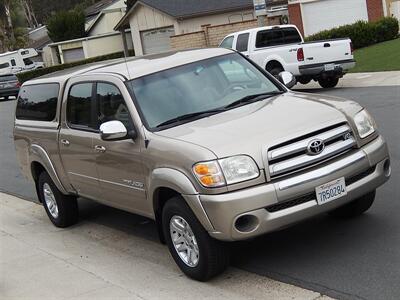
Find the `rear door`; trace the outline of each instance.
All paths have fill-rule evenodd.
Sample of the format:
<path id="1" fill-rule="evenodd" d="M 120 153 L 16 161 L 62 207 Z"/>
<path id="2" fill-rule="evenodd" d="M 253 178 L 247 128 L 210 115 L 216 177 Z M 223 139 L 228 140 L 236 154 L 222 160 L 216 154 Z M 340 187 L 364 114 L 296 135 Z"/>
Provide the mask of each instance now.
<path id="1" fill-rule="evenodd" d="M 63 166 L 70 183 L 81 196 L 97 199 L 100 193 L 99 188 L 98 175 L 96 167 L 96 158 L 93 146 L 93 138 L 98 136 L 98 132 L 96 128 L 95 115 L 96 104 L 94 94 L 94 86 L 93 82 L 82 82 L 78 80 L 72 80 L 66 89 L 66 96 L 63 105 L 62 119 L 59 140 L 59 150 Z"/>

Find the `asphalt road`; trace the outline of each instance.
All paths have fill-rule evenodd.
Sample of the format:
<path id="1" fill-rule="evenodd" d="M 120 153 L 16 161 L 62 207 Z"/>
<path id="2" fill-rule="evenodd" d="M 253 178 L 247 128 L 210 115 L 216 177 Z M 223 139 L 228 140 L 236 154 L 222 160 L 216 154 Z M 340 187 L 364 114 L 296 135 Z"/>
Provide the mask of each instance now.
<path id="1" fill-rule="evenodd" d="M 389 142 L 393 172 L 391 180 L 378 190 L 376 202 L 367 214 L 352 220 L 336 220 L 324 215 L 312 219 L 282 231 L 267 235 L 251 241 L 232 244 L 233 265 L 239 268 L 285 282 L 290 283 L 340 299 L 400 299 L 400 142 L 400 86 L 393 87 L 345 88 L 329 90 L 315 89 L 307 91 L 314 93 L 324 93 L 354 99 L 367 108 L 376 119 L 380 130 Z M 36 198 L 32 185 L 24 180 L 20 174 L 16 163 L 12 138 L 13 107 L 16 101 L 0 102 L 0 190 L 15 194 L 31 200 Z M 94 220 L 101 224 L 122 230 L 127 230 L 127 225 L 138 217 L 113 209 L 109 209 L 96 204 L 84 203 L 82 217 Z M 136 228 L 133 234 L 148 238 L 152 240 L 156 239 L 155 227 L 152 223 L 144 222 L 143 228 Z"/>

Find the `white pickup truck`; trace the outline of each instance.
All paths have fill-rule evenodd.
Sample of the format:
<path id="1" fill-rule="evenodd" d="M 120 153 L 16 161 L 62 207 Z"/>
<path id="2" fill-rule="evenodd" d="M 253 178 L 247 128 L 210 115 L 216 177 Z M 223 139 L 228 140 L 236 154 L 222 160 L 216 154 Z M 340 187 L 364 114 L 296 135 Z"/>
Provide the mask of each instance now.
<path id="1" fill-rule="evenodd" d="M 292 25 L 283 25 L 279 26 L 273 26 L 261 27 L 233 33 L 225 37 L 219 47 L 227 48 L 231 48 L 236 50 L 249 58 L 265 70 L 276 76 L 283 71 L 291 72 L 295 76 L 297 81 L 303 84 L 307 84 L 312 80 L 318 81 L 323 88 L 332 88 L 336 86 L 339 80 L 347 71 L 355 66 L 352 43 L 350 39 L 337 39 L 312 42 L 304 42 L 303 38 L 296 26 Z"/>

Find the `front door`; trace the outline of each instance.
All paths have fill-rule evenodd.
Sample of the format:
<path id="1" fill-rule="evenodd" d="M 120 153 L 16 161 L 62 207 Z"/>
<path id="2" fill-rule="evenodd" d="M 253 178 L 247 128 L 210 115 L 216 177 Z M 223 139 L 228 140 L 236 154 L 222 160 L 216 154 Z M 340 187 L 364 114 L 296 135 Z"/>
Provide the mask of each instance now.
<path id="1" fill-rule="evenodd" d="M 143 173 L 143 167 L 140 154 L 141 148 L 139 140 L 128 139 L 120 141 L 103 141 L 99 134 L 93 139 L 94 147 L 99 150 L 96 156 L 96 162 L 101 190 L 101 200 L 108 203 L 113 206 L 126 210 L 146 215 L 149 210 L 149 206 L 146 200 L 145 183 L 145 179 Z M 128 107 L 120 90 L 116 84 L 103 82 L 98 82 L 95 87 L 97 98 L 97 110 L 98 128 L 103 123 L 108 121 L 117 120 L 121 121 L 129 131 L 133 129 L 134 125 Z"/>
<path id="2" fill-rule="evenodd" d="M 64 118 L 60 132 L 59 143 L 60 154 L 65 171 L 71 184 L 80 196 L 97 199 L 99 192 L 98 176 L 96 168 L 95 153 L 93 146 L 93 138 L 98 135 L 93 124 L 93 114 L 95 107 L 95 99 L 93 93 L 93 83 L 76 83 L 71 86 L 68 93 L 66 107 L 65 111 L 63 112 Z"/>

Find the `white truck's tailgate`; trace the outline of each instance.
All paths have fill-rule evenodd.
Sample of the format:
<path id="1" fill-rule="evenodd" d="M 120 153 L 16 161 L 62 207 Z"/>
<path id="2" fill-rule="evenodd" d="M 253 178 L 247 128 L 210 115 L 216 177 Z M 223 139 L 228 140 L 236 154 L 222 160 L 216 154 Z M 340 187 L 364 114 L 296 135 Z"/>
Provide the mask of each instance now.
<path id="1" fill-rule="evenodd" d="M 351 47 L 351 43 L 350 39 L 342 39 L 338 40 L 333 40 L 317 42 L 311 42 L 303 44 L 304 54 L 304 65 L 310 64 L 327 63 L 348 60 L 353 58 Z"/>

